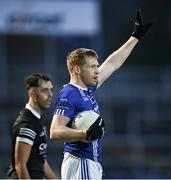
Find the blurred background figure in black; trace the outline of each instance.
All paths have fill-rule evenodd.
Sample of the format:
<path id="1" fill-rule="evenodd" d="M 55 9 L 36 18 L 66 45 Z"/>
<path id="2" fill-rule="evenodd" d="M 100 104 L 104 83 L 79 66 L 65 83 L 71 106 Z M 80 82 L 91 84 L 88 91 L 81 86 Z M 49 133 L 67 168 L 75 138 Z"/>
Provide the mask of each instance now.
<path id="1" fill-rule="evenodd" d="M 47 160 L 47 133 L 43 118 L 42 113 L 51 106 L 53 94 L 52 92 L 53 86 L 51 82 L 51 77 L 48 75 L 39 73 L 35 73 L 28 76 L 24 80 L 28 94 L 28 100 L 26 106 L 20 112 L 14 123 L 13 128 L 12 141 L 11 156 L 11 160 L 10 167 L 7 173 L 7 177 L 10 179 L 41 179 L 45 178 L 52 179 L 57 179 Z"/>
<path id="2" fill-rule="evenodd" d="M 68 52 L 74 49 L 82 47 L 93 49 L 98 53 L 100 64 L 112 52 L 119 47 L 129 37 L 134 25 L 134 18 L 137 7 L 141 8 L 144 22 L 153 21 L 154 23 L 152 27 L 146 36 L 136 48 L 136 53 L 132 53 L 123 67 L 114 73 L 116 74 L 108 79 L 109 82 L 99 90 L 97 94 L 102 111 L 103 116 L 105 117 L 107 133 L 105 137 L 104 157 L 103 162 L 106 178 L 171 178 L 171 145 L 170 141 L 171 133 L 170 129 L 171 123 L 170 118 L 171 92 L 171 74 L 170 70 L 171 66 L 170 56 L 171 28 L 171 0 L 158 1 L 152 0 L 92 0 L 88 1 L 84 0 L 61 1 L 57 0 L 29 0 L 22 1 L 18 0 L 12 1 L 0 1 L 1 20 L 0 18 L 0 76 L 1 82 L 0 95 L 0 112 L 1 122 L 0 131 L 1 143 L 0 150 L 1 154 L 0 159 L 0 178 L 4 178 L 10 161 L 11 131 L 17 113 L 24 105 L 27 95 L 22 93 L 24 88 L 22 81 L 24 76 L 35 72 L 45 72 L 51 74 L 53 78 L 55 92 L 57 92 L 68 79 L 68 75 L 64 60 Z M 57 155 L 62 153 L 64 144 L 56 143 L 50 140 L 49 144 L 48 157 L 53 166 L 56 170 L 57 175 L 60 171 L 60 165 L 63 158 Z M 49 120 L 45 122 L 48 130 L 51 122 L 52 112 L 51 108 L 46 115 Z"/>

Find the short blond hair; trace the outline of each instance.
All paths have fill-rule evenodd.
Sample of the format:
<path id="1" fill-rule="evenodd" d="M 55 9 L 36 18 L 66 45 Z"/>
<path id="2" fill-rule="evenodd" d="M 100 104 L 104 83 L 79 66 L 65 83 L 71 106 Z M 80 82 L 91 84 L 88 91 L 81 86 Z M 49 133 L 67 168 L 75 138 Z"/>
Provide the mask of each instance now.
<path id="1" fill-rule="evenodd" d="M 98 56 L 96 52 L 94 50 L 90 49 L 83 48 L 79 48 L 79 49 L 74 50 L 70 53 L 68 54 L 67 59 L 67 65 L 69 72 L 72 72 L 74 66 L 76 65 L 80 67 L 86 63 L 86 59 L 87 57 L 98 58 Z"/>

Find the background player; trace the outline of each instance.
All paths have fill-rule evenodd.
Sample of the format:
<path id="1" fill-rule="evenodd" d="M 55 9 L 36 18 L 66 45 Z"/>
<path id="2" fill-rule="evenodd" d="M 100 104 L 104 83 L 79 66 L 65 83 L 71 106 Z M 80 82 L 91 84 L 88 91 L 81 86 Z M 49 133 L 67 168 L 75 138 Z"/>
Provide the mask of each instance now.
<path id="1" fill-rule="evenodd" d="M 51 179 L 57 178 L 56 177 L 49 165 L 46 159 L 47 143 L 47 136 L 46 129 L 43 123 L 42 112 L 46 109 L 50 107 L 52 99 L 52 90 L 53 86 L 52 85 L 50 76 L 42 74 L 36 73 L 38 74 L 33 74 L 25 78 L 25 82 L 28 92 L 29 96 L 29 100 L 24 109 L 22 110 L 17 118 L 13 127 L 13 139 L 12 146 L 11 163 L 10 168 L 7 174 L 8 178 L 17 179 L 15 178 L 24 179 L 43 179 L 45 175 L 45 177 Z"/>
<path id="2" fill-rule="evenodd" d="M 71 123 L 75 116 L 80 112 L 87 110 L 92 110 L 99 113 L 99 108 L 95 96 L 95 92 L 96 88 L 100 87 L 109 76 L 117 69 L 122 65 L 129 55 L 139 40 L 147 31 L 152 23 L 144 24 L 143 25 L 141 17 L 140 10 L 138 10 L 137 13 L 134 31 L 132 35 L 124 45 L 114 52 L 105 60 L 103 64 L 99 68 L 98 57 L 96 52 L 90 49 L 81 48 L 77 49 L 70 53 L 67 60 L 67 64 L 70 75 L 70 83 L 64 86 L 64 87 L 56 97 L 54 114 L 51 126 L 51 131 L 50 133 L 51 139 L 55 139 L 60 140 L 65 142 L 64 152 L 65 152 L 61 170 L 61 177 L 64 179 L 102 179 L 102 168 L 101 164 L 102 154 L 102 143 L 101 138 L 103 134 L 104 121 L 100 126 L 98 120 L 92 125 L 88 131 L 80 130 L 76 130 L 71 128 Z M 80 142 L 81 140 L 91 139 L 93 143 L 86 143 Z"/>

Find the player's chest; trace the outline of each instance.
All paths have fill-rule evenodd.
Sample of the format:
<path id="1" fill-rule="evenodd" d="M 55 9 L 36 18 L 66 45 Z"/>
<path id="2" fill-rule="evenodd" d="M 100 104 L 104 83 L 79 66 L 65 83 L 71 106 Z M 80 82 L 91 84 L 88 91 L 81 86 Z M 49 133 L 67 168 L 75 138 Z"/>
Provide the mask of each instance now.
<path id="1" fill-rule="evenodd" d="M 47 131 L 45 125 L 44 127 L 40 128 L 39 129 L 37 132 L 36 140 L 37 144 L 46 143 L 47 139 Z"/>
<path id="2" fill-rule="evenodd" d="M 79 100 L 78 107 L 78 111 L 81 111 L 79 112 L 87 110 L 92 110 L 98 113 L 99 111 L 99 109 L 98 104 L 94 95 L 95 94 L 89 94 L 85 92 L 82 92 L 81 95 L 80 102 Z"/>

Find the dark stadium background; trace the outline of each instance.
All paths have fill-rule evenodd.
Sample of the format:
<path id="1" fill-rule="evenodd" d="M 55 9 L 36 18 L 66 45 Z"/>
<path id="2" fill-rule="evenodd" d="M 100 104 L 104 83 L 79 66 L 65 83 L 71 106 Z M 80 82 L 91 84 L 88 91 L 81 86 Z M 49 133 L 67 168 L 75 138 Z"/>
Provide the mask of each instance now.
<path id="1" fill-rule="evenodd" d="M 93 48 L 99 55 L 99 60 L 100 64 L 111 53 L 122 45 L 129 37 L 133 29 L 135 16 L 137 7 L 141 8 L 144 22 L 152 21 L 153 25 L 149 32 L 143 38 L 129 57 L 124 65 L 112 75 L 98 91 L 97 96 L 103 117 L 106 122 L 106 134 L 104 138 L 103 159 L 103 165 L 105 173 L 104 178 L 151 178 L 155 179 L 160 178 L 171 178 L 171 94 L 171 0 L 98 0 L 94 2 L 99 6 L 98 12 L 100 21 L 100 30 L 95 34 L 89 36 L 77 34 L 71 36 L 49 35 L 40 35 L 33 32 L 30 34 L 9 32 L 7 27 L 6 31 L 0 32 L 0 119 L 1 123 L 0 128 L 0 178 L 5 178 L 5 174 L 8 168 L 10 158 L 11 136 L 12 125 L 20 109 L 24 107 L 27 100 L 27 93 L 22 79 L 29 74 L 35 72 L 45 72 L 51 74 L 53 78 L 54 90 L 54 95 L 70 79 L 66 69 L 65 60 L 68 52 L 76 48 L 81 47 Z M 63 143 L 49 140 L 48 157 L 49 161 L 59 178 L 60 178 L 60 167 L 63 156 Z M 53 107 L 44 114 L 47 119 L 46 124 L 49 131 L 52 115 Z M 3 8 L 3 4 L 9 2 L 0 0 L 1 11 Z M 71 0 L 65 2 L 80 2 Z M 23 2 L 27 4 L 28 0 L 24 0 Z M 49 0 L 41 0 L 45 2 Z"/>

